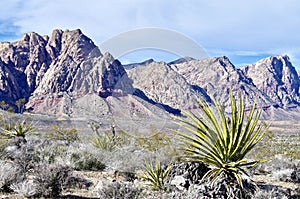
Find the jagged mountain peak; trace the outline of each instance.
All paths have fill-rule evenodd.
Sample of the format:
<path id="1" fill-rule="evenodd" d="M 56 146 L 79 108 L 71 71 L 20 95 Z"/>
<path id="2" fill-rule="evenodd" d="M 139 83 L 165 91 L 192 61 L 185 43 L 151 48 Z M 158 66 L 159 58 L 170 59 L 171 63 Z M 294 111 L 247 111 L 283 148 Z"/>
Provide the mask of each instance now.
<path id="1" fill-rule="evenodd" d="M 286 55 L 280 55 L 278 56 L 273 56 L 260 60 L 257 62 L 241 68 L 241 69 L 247 76 L 251 78 L 254 84 L 261 90 L 265 93 L 273 100 L 281 106 L 286 107 L 292 107 L 299 104 L 299 89 L 300 83 L 298 74 L 295 68 L 290 61 L 290 58 Z"/>
<path id="2" fill-rule="evenodd" d="M 190 61 L 195 60 L 195 59 L 191 57 L 186 56 L 181 58 L 180 58 L 176 60 L 169 62 L 170 65 L 174 64 L 178 64 Z"/>
<path id="3" fill-rule="evenodd" d="M 6 42 L 0 43 L 0 59 L 3 61 L 0 73 L 7 77 L 3 77 L 3 81 L 0 82 L 0 88 L 6 88 L 0 90 L 0 100 L 4 100 L 8 103 L 14 103 L 14 101 L 20 98 L 24 98 L 28 99 L 31 95 L 45 94 L 51 92 L 60 92 L 68 89 L 72 82 L 80 81 L 82 80 L 73 80 L 74 76 L 79 69 L 81 64 L 86 61 L 95 58 L 95 60 L 102 57 L 101 52 L 91 39 L 84 35 L 81 30 L 61 30 L 57 29 L 52 32 L 51 36 L 42 36 L 34 32 L 30 32 L 23 35 L 18 41 L 12 42 Z M 118 65 L 110 54 L 106 53 L 101 60 L 105 60 L 103 65 L 108 66 L 114 62 L 115 65 Z M 87 87 L 87 85 L 81 87 Z"/>
<path id="4" fill-rule="evenodd" d="M 27 33 L 26 33 L 21 37 L 19 41 L 22 42 L 27 42 L 39 40 L 44 40 L 44 38 L 38 34 L 34 32 L 29 32 Z"/>
<path id="5" fill-rule="evenodd" d="M 123 65 L 125 69 L 131 69 L 137 67 L 143 66 L 153 63 L 151 62 L 155 62 L 155 60 L 153 59 L 150 59 L 146 60 L 140 63 L 136 63 Z"/>
<path id="6" fill-rule="evenodd" d="M 196 85 L 204 89 L 210 96 L 214 96 L 220 101 L 225 104 L 229 104 L 229 91 L 232 90 L 234 94 L 238 96 L 240 92 L 241 93 L 247 95 L 248 99 L 247 104 L 252 104 L 255 98 L 258 98 L 260 103 L 264 106 L 268 106 L 273 104 L 273 101 L 266 96 L 255 87 L 250 79 L 240 70 L 235 67 L 231 62 L 228 57 L 225 56 L 221 57 L 217 57 L 209 58 L 201 60 L 193 60 L 179 64 L 172 65 L 175 70 L 180 74 L 192 85 Z"/>

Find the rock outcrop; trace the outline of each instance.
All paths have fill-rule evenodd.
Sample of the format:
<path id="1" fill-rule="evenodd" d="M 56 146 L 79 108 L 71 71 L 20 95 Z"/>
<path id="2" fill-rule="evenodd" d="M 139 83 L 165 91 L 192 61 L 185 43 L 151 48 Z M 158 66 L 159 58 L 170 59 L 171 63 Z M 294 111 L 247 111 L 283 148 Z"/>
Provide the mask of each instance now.
<path id="1" fill-rule="evenodd" d="M 194 60 L 179 62 L 175 62 L 171 65 L 174 70 L 185 78 L 189 84 L 198 86 L 202 88 L 211 96 L 213 96 L 224 104 L 229 104 L 229 93 L 231 88 L 233 92 L 237 97 L 240 94 L 247 96 L 246 103 L 249 105 L 253 104 L 254 100 L 257 99 L 260 105 L 266 108 L 275 104 L 272 100 L 257 88 L 253 83 L 251 79 L 246 76 L 238 69 L 233 65 L 227 57 L 220 57 L 216 58 L 210 58 L 202 60 Z"/>
<path id="2" fill-rule="evenodd" d="M 141 63 L 141 66 L 136 65 L 132 68 L 127 70 L 128 75 L 133 81 L 133 86 L 143 91 L 150 98 L 155 102 L 165 104 L 178 109 L 190 109 L 196 107 L 196 99 L 201 99 L 210 102 L 211 100 L 210 98 L 203 89 L 196 85 L 191 85 L 179 74 L 173 70 L 171 66 L 164 62 L 155 62 L 153 61 L 148 64 Z"/>
<path id="3" fill-rule="evenodd" d="M 253 84 L 263 92 L 269 96 L 270 98 L 281 106 L 286 108 L 298 106 L 300 102 L 299 89 L 300 82 L 298 74 L 295 68 L 290 61 L 288 56 L 273 56 L 261 60 L 256 63 L 243 67 L 242 70 L 248 77 L 252 79 Z"/>
<path id="4" fill-rule="evenodd" d="M 13 85 L 18 89 L 13 91 L 12 86 L 7 86 L 6 90 L 1 87 L 2 96 L 0 97 L 9 99 L 13 102 L 15 100 L 21 98 L 28 98 L 36 89 L 39 86 L 50 66 L 62 64 L 66 64 L 66 60 L 75 63 L 82 61 L 88 56 L 92 54 L 100 55 L 100 51 L 96 47 L 92 41 L 88 38 L 79 30 L 70 31 L 54 30 L 50 38 L 47 36 L 41 36 L 33 32 L 24 34 L 20 40 L 12 43 L 4 42 L 0 44 L 0 56 L 2 68 L 2 73 L 4 73 L 8 80 L 2 79 L 2 85 Z"/>
<path id="5" fill-rule="evenodd" d="M 119 61 L 114 59 L 108 52 L 103 55 L 93 41 L 86 36 L 79 30 L 68 31 L 54 30 L 51 36 L 41 36 L 35 33 L 26 33 L 19 41 L 11 43 L 5 42 L 0 44 L 0 98 L 8 103 L 13 104 L 17 99 L 24 98 L 28 101 L 27 108 L 36 109 L 38 105 L 44 104 L 43 101 L 49 101 L 46 106 L 50 106 L 61 100 L 61 96 L 70 96 L 77 98 L 89 94 L 97 93 L 101 97 L 107 97 L 114 94 L 121 95 L 124 93 L 134 93 L 131 80 L 128 78 L 125 70 Z"/>
<path id="6" fill-rule="evenodd" d="M 234 95 L 242 94 L 246 96 L 246 102 L 250 107 L 257 98 L 259 107 L 269 111 L 266 113 L 275 117 L 279 109 L 286 111 L 300 106 L 299 88 L 300 84 L 298 73 L 287 56 L 270 57 L 239 69 L 234 66 L 227 57 L 210 58 L 203 60 L 198 60 L 188 57 L 182 58 L 169 63 L 157 62 L 152 59 L 136 64 L 123 65 L 108 53 L 102 54 L 92 40 L 86 36 L 79 30 L 68 31 L 54 30 L 50 36 L 42 36 L 33 32 L 24 34 L 20 40 L 15 42 L 0 42 L 0 100 L 12 105 L 19 99 L 25 98 L 26 107 L 37 113 L 45 113 L 64 114 L 70 117 L 74 115 L 78 116 L 81 114 L 100 117 L 104 115 L 118 115 L 123 118 L 156 115 L 162 116 L 167 112 L 180 115 L 180 110 L 184 110 L 197 108 L 196 100 L 200 99 L 211 103 L 210 95 L 214 97 L 226 106 L 229 102 L 229 90 L 233 91 Z"/>

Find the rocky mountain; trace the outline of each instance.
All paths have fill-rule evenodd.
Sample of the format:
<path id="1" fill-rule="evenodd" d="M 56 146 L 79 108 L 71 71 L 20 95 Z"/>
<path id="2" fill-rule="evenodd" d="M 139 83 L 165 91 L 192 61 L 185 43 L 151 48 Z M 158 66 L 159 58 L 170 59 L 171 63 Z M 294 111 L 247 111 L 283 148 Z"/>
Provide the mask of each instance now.
<path id="1" fill-rule="evenodd" d="M 267 116 L 276 117 L 280 111 L 286 115 L 293 108 L 300 107 L 299 90 L 300 81 L 297 72 L 287 56 L 270 57 L 253 64 L 240 68 L 236 68 L 227 57 L 220 57 L 198 60 L 188 57 L 182 58 L 169 63 L 155 61 L 151 59 L 141 63 L 123 65 L 108 53 L 103 54 L 93 42 L 79 30 L 68 31 L 54 30 L 50 36 L 41 36 L 36 33 L 27 33 L 17 42 L 0 42 L 0 100 L 12 105 L 20 98 L 26 98 L 26 108 L 36 113 L 63 115 L 69 117 L 100 117 L 115 116 L 131 120 L 149 116 L 159 118 L 167 117 L 167 113 L 180 114 L 180 110 L 188 110 L 197 108 L 195 100 L 200 99 L 211 102 L 210 96 L 214 97 L 225 105 L 229 104 L 229 90 L 233 91 L 234 95 L 242 94 L 246 96 L 246 103 L 250 106 L 256 98 L 260 107 L 264 109 Z M 294 114 L 289 114 L 292 119 Z"/>
<path id="2" fill-rule="evenodd" d="M 139 115 L 151 115 L 152 111 L 159 115 L 164 114 L 165 110 L 170 111 L 175 110 L 163 104 L 159 104 L 150 99 L 140 90 L 133 88 L 132 84 L 132 80 L 128 78 L 126 71 L 119 61 L 114 59 L 109 53 L 102 54 L 92 41 L 79 30 L 68 31 L 54 30 L 51 36 L 41 36 L 35 33 L 26 33 L 19 41 L 11 43 L 6 42 L 0 44 L 0 100 L 12 105 L 17 99 L 26 98 L 26 108 L 36 113 L 60 114 L 68 116 L 93 115 L 100 115 L 98 116 L 129 113 L 127 116 Z"/>
<path id="3" fill-rule="evenodd" d="M 89 38 L 82 34 L 80 30 L 70 31 L 54 30 L 51 37 L 45 36 L 41 36 L 33 32 L 24 34 L 24 36 L 18 41 L 12 43 L 6 42 L 2 42 L 0 45 L 0 56 L 2 68 L 1 88 L 1 97 L 13 101 L 23 97 L 28 98 L 39 86 L 44 79 L 45 75 L 49 68 L 53 68 L 53 66 L 67 64 L 71 63 L 74 64 L 84 60 L 90 54 L 100 55 L 100 52 Z M 49 73 L 45 76 L 49 77 Z"/>
<path id="4" fill-rule="evenodd" d="M 227 57 L 220 57 L 197 60 L 190 58 L 182 58 L 169 63 L 162 62 L 148 61 L 138 64 L 132 64 L 126 70 L 129 76 L 133 81 L 134 87 L 141 89 L 152 99 L 157 102 L 161 102 L 180 109 L 195 109 L 195 99 L 199 99 L 211 101 L 209 96 L 213 96 L 218 100 L 222 102 L 225 106 L 229 104 L 229 93 L 231 89 L 235 96 L 244 95 L 246 100 L 247 106 L 251 106 L 256 99 L 258 103 L 258 107 L 263 109 L 263 117 L 277 119 L 293 119 L 298 118 L 297 110 L 299 110 L 299 79 L 295 69 L 288 60 L 288 56 L 278 56 L 264 59 L 255 64 L 240 68 L 236 68 Z M 263 82 L 270 81 L 264 90 L 258 82 Z M 270 69 L 281 65 L 275 74 Z M 272 96 L 281 96 L 280 101 Z M 277 62 L 268 60 L 273 60 L 276 58 Z M 260 67 L 254 69 L 257 64 Z"/>
<path id="5" fill-rule="evenodd" d="M 186 79 L 188 83 L 192 85 L 196 85 L 202 88 L 206 91 L 208 95 L 213 96 L 218 100 L 225 104 L 229 104 L 229 93 L 231 88 L 235 96 L 242 94 L 247 96 L 246 103 L 249 105 L 253 104 L 254 100 L 257 99 L 260 106 L 265 107 L 269 107 L 275 105 L 274 101 L 261 91 L 255 86 L 250 78 L 243 74 L 241 70 L 236 68 L 230 61 L 227 57 L 219 57 L 215 58 L 210 58 L 202 60 L 189 60 L 177 62 L 175 60 L 174 64 L 171 64 L 172 68 L 179 74 Z"/>
<path id="6" fill-rule="evenodd" d="M 295 68 L 290 61 L 288 56 L 273 56 L 261 60 L 256 63 L 241 68 L 245 75 L 252 79 L 253 84 L 263 92 L 269 96 L 272 100 L 281 106 L 285 108 L 289 108 L 299 106 L 300 100 L 299 92 L 299 88 L 300 82 L 298 74 Z"/>
<path id="7" fill-rule="evenodd" d="M 133 68 L 127 70 L 128 75 L 133 81 L 133 86 L 145 92 L 145 94 L 155 102 L 165 104 L 178 109 L 190 109 L 196 107 L 196 99 L 200 99 L 211 102 L 210 98 L 204 90 L 200 87 L 196 85 L 192 85 L 187 82 L 185 78 L 175 71 L 171 66 L 164 62 L 156 62 L 152 61 L 151 63 L 147 64 L 142 63 L 140 66 L 136 64 Z"/>

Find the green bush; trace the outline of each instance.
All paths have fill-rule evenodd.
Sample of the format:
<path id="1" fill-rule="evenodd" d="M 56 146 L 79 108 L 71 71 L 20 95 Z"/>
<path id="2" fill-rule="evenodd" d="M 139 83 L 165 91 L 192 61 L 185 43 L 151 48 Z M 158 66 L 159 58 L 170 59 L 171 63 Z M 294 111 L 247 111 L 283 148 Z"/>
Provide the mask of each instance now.
<path id="1" fill-rule="evenodd" d="M 162 148 L 170 145 L 171 140 L 169 136 L 164 133 L 158 132 L 152 134 L 148 137 L 144 137 L 138 136 L 136 139 L 138 146 L 150 151 L 154 152 L 157 151 Z"/>

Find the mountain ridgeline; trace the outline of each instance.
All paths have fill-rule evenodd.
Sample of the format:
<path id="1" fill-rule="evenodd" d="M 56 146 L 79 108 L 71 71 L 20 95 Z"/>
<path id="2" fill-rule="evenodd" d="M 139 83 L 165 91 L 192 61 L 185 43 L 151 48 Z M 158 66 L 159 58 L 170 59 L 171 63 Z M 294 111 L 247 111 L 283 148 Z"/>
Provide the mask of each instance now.
<path id="1" fill-rule="evenodd" d="M 191 58 L 184 58 L 168 63 L 149 60 L 139 64 L 122 65 L 119 61 L 114 59 L 108 52 L 102 54 L 99 48 L 86 36 L 79 30 L 68 31 L 54 30 L 50 36 L 42 36 L 35 33 L 27 33 L 17 42 L 0 42 L 0 101 L 13 106 L 20 99 L 25 99 L 26 109 L 36 113 L 63 115 L 70 117 L 117 115 L 121 116 L 146 116 L 174 114 L 180 114 L 180 110 L 191 110 L 197 108 L 196 100 L 200 99 L 212 103 L 211 95 L 221 102 L 226 106 L 229 102 L 229 93 L 231 89 L 236 97 L 240 94 L 245 95 L 247 105 L 252 105 L 256 99 L 259 106 L 271 117 L 275 117 L 277 112 L 283 112 L 287 113 L 297 110 L 300 106 L 299 88 L 300 82 L 299 77 L 295 68 L 290 61 L 288 56 L 275 56 L 266 58 L 252 64 L 237 69 L 227 57 L 221 57 L 198 60 Z"/>

